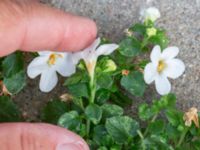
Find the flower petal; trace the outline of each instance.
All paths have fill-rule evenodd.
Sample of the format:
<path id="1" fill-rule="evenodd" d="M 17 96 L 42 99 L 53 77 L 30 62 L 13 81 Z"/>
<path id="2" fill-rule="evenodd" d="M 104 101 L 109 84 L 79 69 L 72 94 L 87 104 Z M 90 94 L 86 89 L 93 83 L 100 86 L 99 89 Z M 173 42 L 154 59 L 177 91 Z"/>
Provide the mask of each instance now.
<path id="1" fill-rule="evenodd" d="M 161 50 L 159 45 L 156 45 L 153 49 L 151 53 L 150 58 L 153 63 L 157 65 L 158 61 L 160 60 L 161 54 Z"/>
<path id="2" fill-rule="evenodd" d="M 169 81 L 166 76 L 162 75 L 157 75 L 156 80 L 155 78 L 155 83 L 157 92 L 161 95 L 165 95 L 169 93 L 171 89 L 171 85 Z"/>
<path id="3" fill-rule="evenodd" d="M 101 45 L 96 51 L 96 55 L 97 57 L 101 55 L 109 55 L 110 54 L 119 47 L 117 44 L 103 44 L 105 45 Z"/>
<path id="4" fill-rule="evenodd" d="M 29 64 L 27 69 L 27 73 L 30 78 L 34 78 L 38 76 L 40 74 L 45 70 L 49 67 L 48 66 L 46 62 L 48 58 L 46 57 L 38 57 L 34 59 L 33 60 L 30 64 Z"/>
<path id="5" fill-rule="evenodd" d="M 68 54 L 63 58 L 59 58 L 61 59 L 57 60 L 57 64 L 55 66 L 55 70 L 60 74 L 65 77 L 69 76 L 75 73 L 76 69 L 76 64 L 74 64 L 73 59 L 74 56 L 72 54 Z"/>
<path id="6" fill-rule="evenodd" d="M 175 79 L 177 78 L 183 74 L 185 70 L 185 66 L 183 62 L 181 60 L 177 59 L 171 59 L 166 62 L 167 66 L 163 73 L 168 77 L 173 78 L 171 79 Z"/>
<path id="7" fill-rule="evenodd" d="M 101 40 L 102 39 L 98 38 L 87 48 L 85 49 L 95 50 L 98 46 L 100 44 Z"/>
<path id="8" fill-rule="evenodd" d="M 74 55 L 73 61 L 75 62 L 73 63 L 78 63 L 80 59 L 84 59 L 86 61 L 88 59 L 90 59 L 90 57 L 93 57 L 93 54 L 100 43 L 101 39 L 100 41 L 100 38 L 97 38 L 90 46 L 83 50 L 83 51 L 72 54 Z"/>
<path id="9" fill-rule="evenodd" d="M 50 92 L 56 85 L 58 81 L 58 77 L 57 76 L 56 71 L 53 70 L 53 69 L 49 69 L 43 72 L 42 73 L 39 86 L 41 91 L 44 92 Z"/>
<path id="10" fill-rule="evenodd" d="M 144 71 L 144 79 L 147 84 L 149 84 L 153 82 L 154 81 L 157 74 L 155 65 L 152 63 L 150 63 L 146 65 Z"/>
<path id="11" fill-rule="evenodd" d="M 177 56 L 179 52 L 179 48 L 177 47 L 169 47 L 165 49 L 164 49 L 162 53 L 161 57 L 166 60 L 171 59 Z"/>
<path id="12" fill-rule="evenodd" d="M 40 51 L 37 53 L 41 56 L 48 56 L 52 53 L 56 53 L 52 51 Z"/>

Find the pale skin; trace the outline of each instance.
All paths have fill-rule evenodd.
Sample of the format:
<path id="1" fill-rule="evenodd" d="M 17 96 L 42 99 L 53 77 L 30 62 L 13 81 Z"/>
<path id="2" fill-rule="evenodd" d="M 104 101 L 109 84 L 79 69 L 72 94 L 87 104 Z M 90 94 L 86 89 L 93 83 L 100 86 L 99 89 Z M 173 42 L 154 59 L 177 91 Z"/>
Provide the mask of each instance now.
<path id="1" fill-rule="evenodd" d="M 0 49 L 0 56 L 8 55 L 18 49 L 31 52 L 40 50 L 73 51 L 77 51 L 83 49 L 92 43 L 96 37 L 97 31 L 96 25 L 93 21 L 86 18 L 73 15 L 47 6 L 38 2 L 38 0 L 0 0 L 0 42 L 1 40 Z M 4 123 L 0 125 L 0 149 L 3 150 L 89 150 L 87 145 L 81 137 L 65 129 L 56 126 L 45 124 L 17 123 Z"/>

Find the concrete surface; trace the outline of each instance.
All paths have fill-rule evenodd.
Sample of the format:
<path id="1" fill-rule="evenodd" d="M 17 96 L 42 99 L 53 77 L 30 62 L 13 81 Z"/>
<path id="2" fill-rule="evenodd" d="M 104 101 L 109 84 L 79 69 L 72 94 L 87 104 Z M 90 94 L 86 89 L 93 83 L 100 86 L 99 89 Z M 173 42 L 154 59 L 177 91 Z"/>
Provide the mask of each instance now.
<path id="1" fill-rule="evenodd" d="M 178 46 L 181 50 L 178 57 L 182 59 L 185 63 L 187 68 L 184 75 L 180 78 L 172 82 L 173 84 L 173 91 L 177 94 L 178 100 L 178 106 L 184 110 L 185 110 L 192 106 L 197 106 L 200 110 L 200 62 L 200 0 L 151 0 L 147 5 L 146 0 L 42 0 L 51 5 L 60 9 L 80 15 L 85 16 L 92 18 L 97 22 L 99 29 L 99 35 L 102 35 L 111 39 L 115 42 L 118 42 L 123 36 L 123 30 L 128 27 L 133 23 L 137 23 L 139 16 L 139 11 L 143 8 L 149 6 L 155 6 L 160 9 L 162 17 L 158 22 L 157 25 L 166 29 L 171 40 L 170 45 Z M 144 99 L 151 99 L 152 95 L 148 91 Z M 44 100 L 39 98 L 32 98 L 31 101 L 37 99 L 42 102 Z M 35 95 L 36 96 L 44 97 L 42 93 Z M 129 110 L 134 112 L 135 110 L 133 105 L 133 110 Z M 34 84 L 35 87 L 39 84 Z M 154 84 L 151 88 L 154 89 Z"/>
<path id="2" fill-rule="evenodd" d="M 150 6 L 155 6 L 160 9 L 162 17 L 158 22 L 158 26 L 162 27 L 166 29 L 171 40 L 170 45 L 174 45 L 179 47 L 181 51 L 178 57 L 182 59 L 185 63 L 187 68 L 185 74 L 180 78 L 174 81 L 173 82 L 173 90 L 177 95 L 178 99 L 178 103 L 181 108 L 186 109 L 191 106 L 197 106 L 200 110 L 200 103 L 199 105 L 200 97 L 200 41 L 200 0 L 51 0 L 50 3 L 56 7 L 66 11 L 73 12 L 73 13 L 92 18 L 97 22 L 99 29 L 99 34 L 110 38 L 114 41 L 119 41 L 123 36 L 123 30 L 128 27 L 133 23 L 137 22 L 139 17 L 139 13 L 142 8 Z"/>

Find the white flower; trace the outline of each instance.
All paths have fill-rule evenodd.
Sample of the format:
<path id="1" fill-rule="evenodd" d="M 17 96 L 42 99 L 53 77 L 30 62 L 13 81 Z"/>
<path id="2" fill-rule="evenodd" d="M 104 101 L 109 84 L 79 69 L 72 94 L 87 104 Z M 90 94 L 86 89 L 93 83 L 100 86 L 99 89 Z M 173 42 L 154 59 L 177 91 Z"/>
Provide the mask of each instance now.
<path id="1" fill-rule="evenodd" d="M 52 90 L 56 85 L 58 81 L 57 72 L 61 75 L 65 77 L 72 75 L 74 73 L 75 73 L 76 68 L 76 64 L 74 63 L 72 54 L 70 53 L 53 52 L 49 51 L 44 51 L 42 52 L 38 52 L 39 54 L 39 56 L 34 59 L 33 60 L 29 65 L 27 71 L 27 73 L 30 78 L 34 78 L 41 74 L 40 82 L 39 86 L 41 91 L 44 92 L 48 92 Z"/>
<path id="2" fill-rule="evenodd" d="M 154 7 L 150 7 L 150 8 L 142 10 L 140 13 L 141 17 L 140 20 L 142 20 L 144 22 L 148 20 L 152 20 L 150 21 L 154 22 L 159 18 L 160 18 L 161 15 L 159 10 L 158 9 Z"/>
<path id="3" fill-rule="evenodd" d="M 96 65 L 97 60 L 100 55 L 108 55 L 112 53 L 112 52 L 118 48 L 118 45 L 116 44 L 104 44 L 99 46 L 100 42 L 100 38 L 99 38 L 95 40 L 89 47 L 82 51 L 75 54 L 77 58 L 77 60 L 83 59 L 86 65 L 88 71 L 91 77 L 95 76 L 94 75 L 94 72 Z"/>
<path id="4" fill-rule="evenodd" d="M 175 79 L 182 75 L 185 69 L 185 67 L 184 63 L 180 60 L 175 58 L 178 54 L 179 53 L 179 49 L 176 47 L 169 47 L 164 50 L 163 50 L 162 54 L 161 51 L 160 46 L 155 46 L 152 51 L 150 57 L 152 62 L 151 62 L 148 64 L 146 66 L 144 70 L 144 78 L 146 83 L 149 84 L 155 81 L 156 89 L 159 94 L 164 95 L 169 93 L 171 89 L 171 85 L 168 79 L 168 77 L 174 79 Z"/>

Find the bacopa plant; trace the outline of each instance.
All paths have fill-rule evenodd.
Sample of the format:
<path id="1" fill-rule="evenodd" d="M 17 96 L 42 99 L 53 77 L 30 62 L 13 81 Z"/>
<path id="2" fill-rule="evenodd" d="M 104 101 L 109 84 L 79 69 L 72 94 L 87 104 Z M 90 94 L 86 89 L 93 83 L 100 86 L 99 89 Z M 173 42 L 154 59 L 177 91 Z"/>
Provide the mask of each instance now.
<path id="1" fill-rule="evenodd" d="M 168 47 L 169 40 L 165 30 L 157 27 L 155 21 L 161 17 L 159 10 L 155 6 L 142 11 L 140 18 L 141 22 L 136 24 L 125 30 L 125 38 L 118 44 L 111 43 L 108 39 L 102 38 L 97 38 L 92 45 L 80 52 L 74 53 L 70 53 L 46 51 L 38 52 L 28 66 L 27 73 L 30 78 L 34 78 L 40 75 L 39 87 L 41 91 L 47 93 L 54 89 L 58 81 L 58 75 L 67 77 L 64 84 L 68 92 L 53 100 L 49 101 L 43 109 L 41 119 L 45 122 L 55 124 L 75 132 L 85 139 L 92 150 L 180 150 L 198 150 L 200 146 L 200 135 L 198 110 L 193 107 L 186 112 L 179 111 L 176 106 L 176 96 L 171 93 L 171 85 L 168 78 L 175 79 L 181 76 L 185 70 L 185 65 L 180 59 L 176 58 L 179 52 L 179 48 L 172 46 Z M 21 121 L 21 116 L 17 108 L 11 100 L 11 96 L 21 91 L 26 84 L 26 78 L 23 57 L 23 53 L 18 52 L 1 59 L 1 91 L 0 104 L 1 108 L 0 115 L 0 121 Z M 133 98 L 141 97 L 142 98 L 149 84 L 155 83 L 155 88 L 160 97 L 152 100 L 151 104 L 147 103 L 143 103 L 138 106 L 137 117 L 133 117 L 125 114 L 124 111 L 125 106 L 131 105 Z M 145 54 L 145 56 L 150 55 L 150 57 L 139 57 Z"/>

